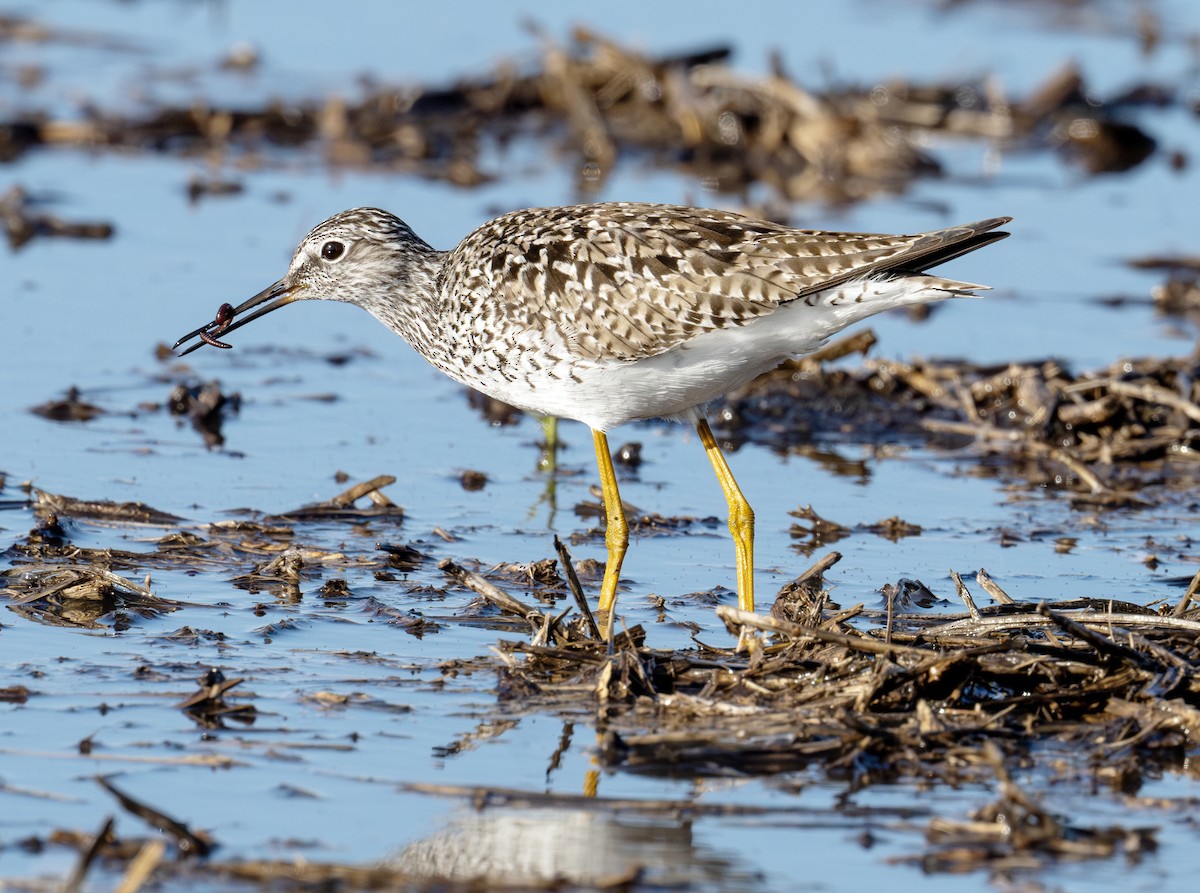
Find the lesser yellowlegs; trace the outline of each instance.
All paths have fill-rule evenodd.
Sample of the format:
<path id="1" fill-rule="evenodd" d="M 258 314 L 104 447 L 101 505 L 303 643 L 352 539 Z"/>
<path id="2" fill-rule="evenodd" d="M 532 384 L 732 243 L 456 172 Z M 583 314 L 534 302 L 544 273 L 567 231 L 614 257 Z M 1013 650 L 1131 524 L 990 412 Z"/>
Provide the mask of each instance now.
<path id="1" fill-rule="evenodd" d="M 530 412 L 578 420 L 592 428 L 607 518 L 607 556 L 599 607 L 611 619 L 628 533 L 605 431 L 626 422 L 659 416 L 693 423 L 726 496 L 735 547 L 739 606 L 753 611 L 753 515 L 701 411 L 706 403 L 790 358 L 812 351 L 844 326 L 889 308 L 968 295 L 984 287 L 925 274 L 928 269 L 1007 236 L 995 229 L 1010 220 L 1007 216 L 909 236 L 801 230 L 722 211 L 636 203 L 602 203 L 512 212 L 486 223 L 449 251 L 434 250 L 393 214 L 369 207 L 344 211 L 317 225 L 297 247 L 285 277 L 234 309 L 223 304 L 216 320 L 179 339 L 202 338 L 184 354 L 230 332 L 295 300 L 325 299 L 352 303 L 366 309 L 452 379 Z"/>

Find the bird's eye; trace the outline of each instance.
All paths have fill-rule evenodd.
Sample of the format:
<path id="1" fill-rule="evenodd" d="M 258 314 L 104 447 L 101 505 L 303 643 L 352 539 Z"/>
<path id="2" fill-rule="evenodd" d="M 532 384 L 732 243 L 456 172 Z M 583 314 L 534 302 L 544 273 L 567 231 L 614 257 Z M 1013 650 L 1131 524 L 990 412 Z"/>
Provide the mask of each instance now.
<path id="1" fill-rule="evenodd" d="M 322 247 L 321 254 L 324 259 L 332 261 L 339 259 L 345 253 L 345 247 L 344 243 L 337 241 L 327 241 Z"/>

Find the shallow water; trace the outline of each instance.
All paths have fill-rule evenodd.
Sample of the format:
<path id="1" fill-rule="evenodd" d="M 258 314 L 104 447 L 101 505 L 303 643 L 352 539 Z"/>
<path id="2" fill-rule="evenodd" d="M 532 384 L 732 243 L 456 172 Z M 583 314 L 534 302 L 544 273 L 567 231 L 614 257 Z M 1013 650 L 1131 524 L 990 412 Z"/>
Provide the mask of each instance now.
<path id="1" fill-rule="evenodd" d="M 596 478 L 589 434 L 580 425 L 563 425 L 565 469 L 551 500 L 538 460 L 536 421 L 496 429 L 470 408 L 465 394 L 364 314 L 344 306 L 300 305 L 240 333 L 235 351 L 199 351 L 186 364 L 244 399 L 218 451 L 162 410 L 177 362 L 156 360 L 153 350 L 281 276 L 296 240 L 328 213 L 363 203 L 395 209 L 434 245 L 446 248 L 499 209 L 574 201 L 573 173 L 520 145 L 486 162 L 504 176 L 474 191 L 413 178 L 326 169 L 317 158 L 247 173 L 216 163 L 246 186 L 242 195 L 187 202 L 188 177 L 211 169 L 204 158 L 34 151 L 0 168 L 0 191 L 16 182 L 70 219 L 111 219 L 117 235 L 107 243 L 41 239 L 1 256 L 2 303 L 0 499 L 20 500 L 19 482 L 81 498 L 146 502 L 198 529 L 248 508 L 272 514 L 333 496 L 338 469 L 355 481 L 394 473 L 389 495 L 407 511 L 403 523 L 304 525 L 304 543 L 348 555 L 302 583 L 299 602 L 237 587 L 226 573 L 153 572 L 155 594 L 195 604 L 115 632 L 110 616 L 92 630 L 44 626 L 13 613 L 0 616 L 0 687 L 23 684 L 36 694 L 24 705 L 0 704 L 0 879 L 64 878 L 76 856 L 64 847 L 30 854 L 16 842 L 60 827 L 93 831 L 117 806 L 91 779 L 95 773 L 221 841 L 220 856 L 441 865 L 546 847 L 559 874 L 588 880 L 643 863 L 648 882 L 746 890 L 894 888 L 930 891 L 985 888 L 987 877 L 932 875 L 890 861 L 920 853 L 928 812 L 961 816 L 989 800 L 990 792 L 875 788 L 853 796 L 817 773 L 792 779 L 672 779 L 606 771 L 600 796 L 780 810 L 760 815 L 601 813 L 572 802 L 533 809 L 471 809 L 469 798 L 419 792 L 405 785 L 497 786 L 569 796 L 582 792 L 596 743 L 588 721 L 497 708 L 493 668 L 449 673 L 442 663 L 488 655 L 497 638 L 526 635 L 461 621 L 471 596 L 444 584 L 437 559 L 493 565 L 552 557 L 551 539 L 596 526 L 573 511 Z M 1156 316 L 1146 297 L 1157 276 L 1123 265 L 1138 254 L 1197 251 L 1196 163 L 1174 172 L 1159 153 L 1133 173 L 1090 178 L 1049 152 L 1007 153 L 968 142 L 930 147 L 949 172 L 902 195 L 840 208 L 796 207 L 804 225 L 879 231 L 919 230 L 1001 213 L 1017 217 L 1008 241 L 954 262 L 954 276 L 996 286 L 983 301 L 954 303 L 919 325 L 900 317 L 873 320 L 880 356 L 964 356 L 987 362 L 1054 356 L 1083 369 L 1126 356 L 1187 354 L 1196 331 Z M 757 581 L 764 599 L 810 564 L 789 538 L 790 511 L 805 504 L 850 527 L 898 514 L 924 533 L 895 542 L 860 532 L 836 546 L 846 557 L 829 576 L 837 602 L 880 607 L 879 586 L 910 576 L 952 599 L 947 570 L 984 567 L 1017 598 L 1116 597 L 1142 603 L 1176 599 L 1195 570 L 1195 506 L 1097 515 L 969 473 L 974 460 L 906 444 L 884 459 L 870 443 L 829 444 L 830 450 L 866 463 L 867 476 L 837 476 L 815 461 L 745 445 L 730 460 L 759 516 Z M 184 98 L 351 93 L 364 70 L 381 80 L 449 81 L 537 48 L 520 23 L 530 16 L 560 40 L 581 14 L 562 4 L 477 4 L 359 9 L 340 20 L 331 46 L 327 3 L 0 3 L 0 11 L 132 45 L 5 44 L 2 72 L 30 62 L 48 67 L 42 87 L 0 102 L 68 110 L 87 97 L 108 108 Z M 1156 79 L 1197 97 L 1197 9 L 1185 2 L 1148 4 L 1165 24 L 1162 45 L 1144 56 L 1126 27 L 1124 4 L 1093 4 L 1065 24 L 1036 4 L 965 4 L 946 14 L 932 6 L 859 0 L 730 16 L 689 4 L 613 4 L 595 28 L 659 52 L 731 41 L 746 72 L 764 71 L 769 48 L 803 78 L 866 82 L 899 75 L 940 80 L 992 71 L 1020 95 L 1072 57 L 1100 95 Z M 664 648 L 728 636 L 703 601 L 684 596 L 733 583 L 733 552 L 722 521 L 671 535 L 634 537 L 620 607 Z M 1123 797 L 1066 795 L 1054 805 L 1080 822 L 1159 825 L 1161 854 L 1141 864 L 1060 865 L 1035 875 L 1038 884 L 1078 890 L 1190 888 L 1197 865 L 1192 776 L 1148 780 L 1140 795 L 1175 800 L 1142 820 Z M 645 465 L 622 485 L 624 498 L 646 512 L 720 518 L 725 505 L 691 431 L 648 423 L 612 435 L 642 442 Z M 210 734 L 176 708 L 210 665 L 235 678 L 259 712 L 255 725 Z M 597 198 L 733 204 L 680 177 L 626 163 Z M 73 523 L 69 538 L 81 547 L 142 550 L 171 529 Z M 352 560 L 373 554 L 376 542 L 413 543 L 432 559 L 397 581 L 379 581 Z M 1177 108 L 1130 113 L 1169 150 L 1195 147 L 1199 119 Z M 109 414 L 87 423 L 50 423 L 27 410 L 76 386 Z M 254 76 L 213 73 L 214 61 L 239 40 L 260 46 L 266 65 Z M 28 508 L 0 510 L 0 546 L 20 541 L 37 522 Z M 415 638 L 370 602 L 438 620 L 438 632 Z M 329 576 L 347 580 L 350 597 L 326 600 L 317 590 Z M 195 753 L 233 760 L 225 770 L 177 764 Z M 458 481 L 468 468 L 488 475 L 486 488 L 470 493 Z M 184 627 L 212 633 L 193 641 L 168 637 Z M 595 536 L 572 553 L 602 559 Z M 122 833 L 144 833 L 136 819 L 124 816 Z"/>

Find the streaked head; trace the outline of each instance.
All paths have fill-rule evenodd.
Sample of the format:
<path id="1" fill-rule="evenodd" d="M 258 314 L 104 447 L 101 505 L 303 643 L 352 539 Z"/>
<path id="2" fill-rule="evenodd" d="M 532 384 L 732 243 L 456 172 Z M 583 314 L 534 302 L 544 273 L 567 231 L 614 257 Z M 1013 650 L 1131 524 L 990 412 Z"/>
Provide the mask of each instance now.
<path id="1" fill-rule="evenodd" d="M 225 335 L 287 304 L 303 300 L 332 300 L 356 304 L 374 312 L 373 304 L 405 289 L 414 271 L 423 270 L 438 253 L 416 235 L 406 223 L 391 213 L 375 208 L 354 208 L 334 215 L 318 225 L 306 235 L 295 251 L 285 276 L 234 309 L 223 324 L 217 321 L 202 326 L 180 339 L 174 347 L 201 335 Z M 203 340 L 183 351 L 186 355 L 204 344 Z"/>

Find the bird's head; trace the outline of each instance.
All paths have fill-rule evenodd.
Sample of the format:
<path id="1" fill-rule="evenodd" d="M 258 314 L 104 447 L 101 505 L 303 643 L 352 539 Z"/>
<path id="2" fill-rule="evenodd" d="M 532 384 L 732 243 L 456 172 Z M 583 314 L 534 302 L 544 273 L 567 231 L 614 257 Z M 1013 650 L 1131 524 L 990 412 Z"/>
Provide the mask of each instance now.
<path id="1" fill-rule="evenodd" d="M 279 280 L 235 308 L 223 304 L 215 320 L 185 335 L 175 345 L 175 349 L 194 337 L 202 339 L 182 352 L 184 356 L 206 343 L 221 347 L 229 346 L 215 340 L 285 305 L 302 300 L 332 300 L 356 304 L 378 315 L 378 304 L 405 290 L 415 271 L 425 269 L 427 260 L 438 254 L 418 237 L 406 223 L 391 213 L 375 208 L 355 208 L 336 214 L 318 225 L 306 235 L 293 254 L 287 273 Z"/>

